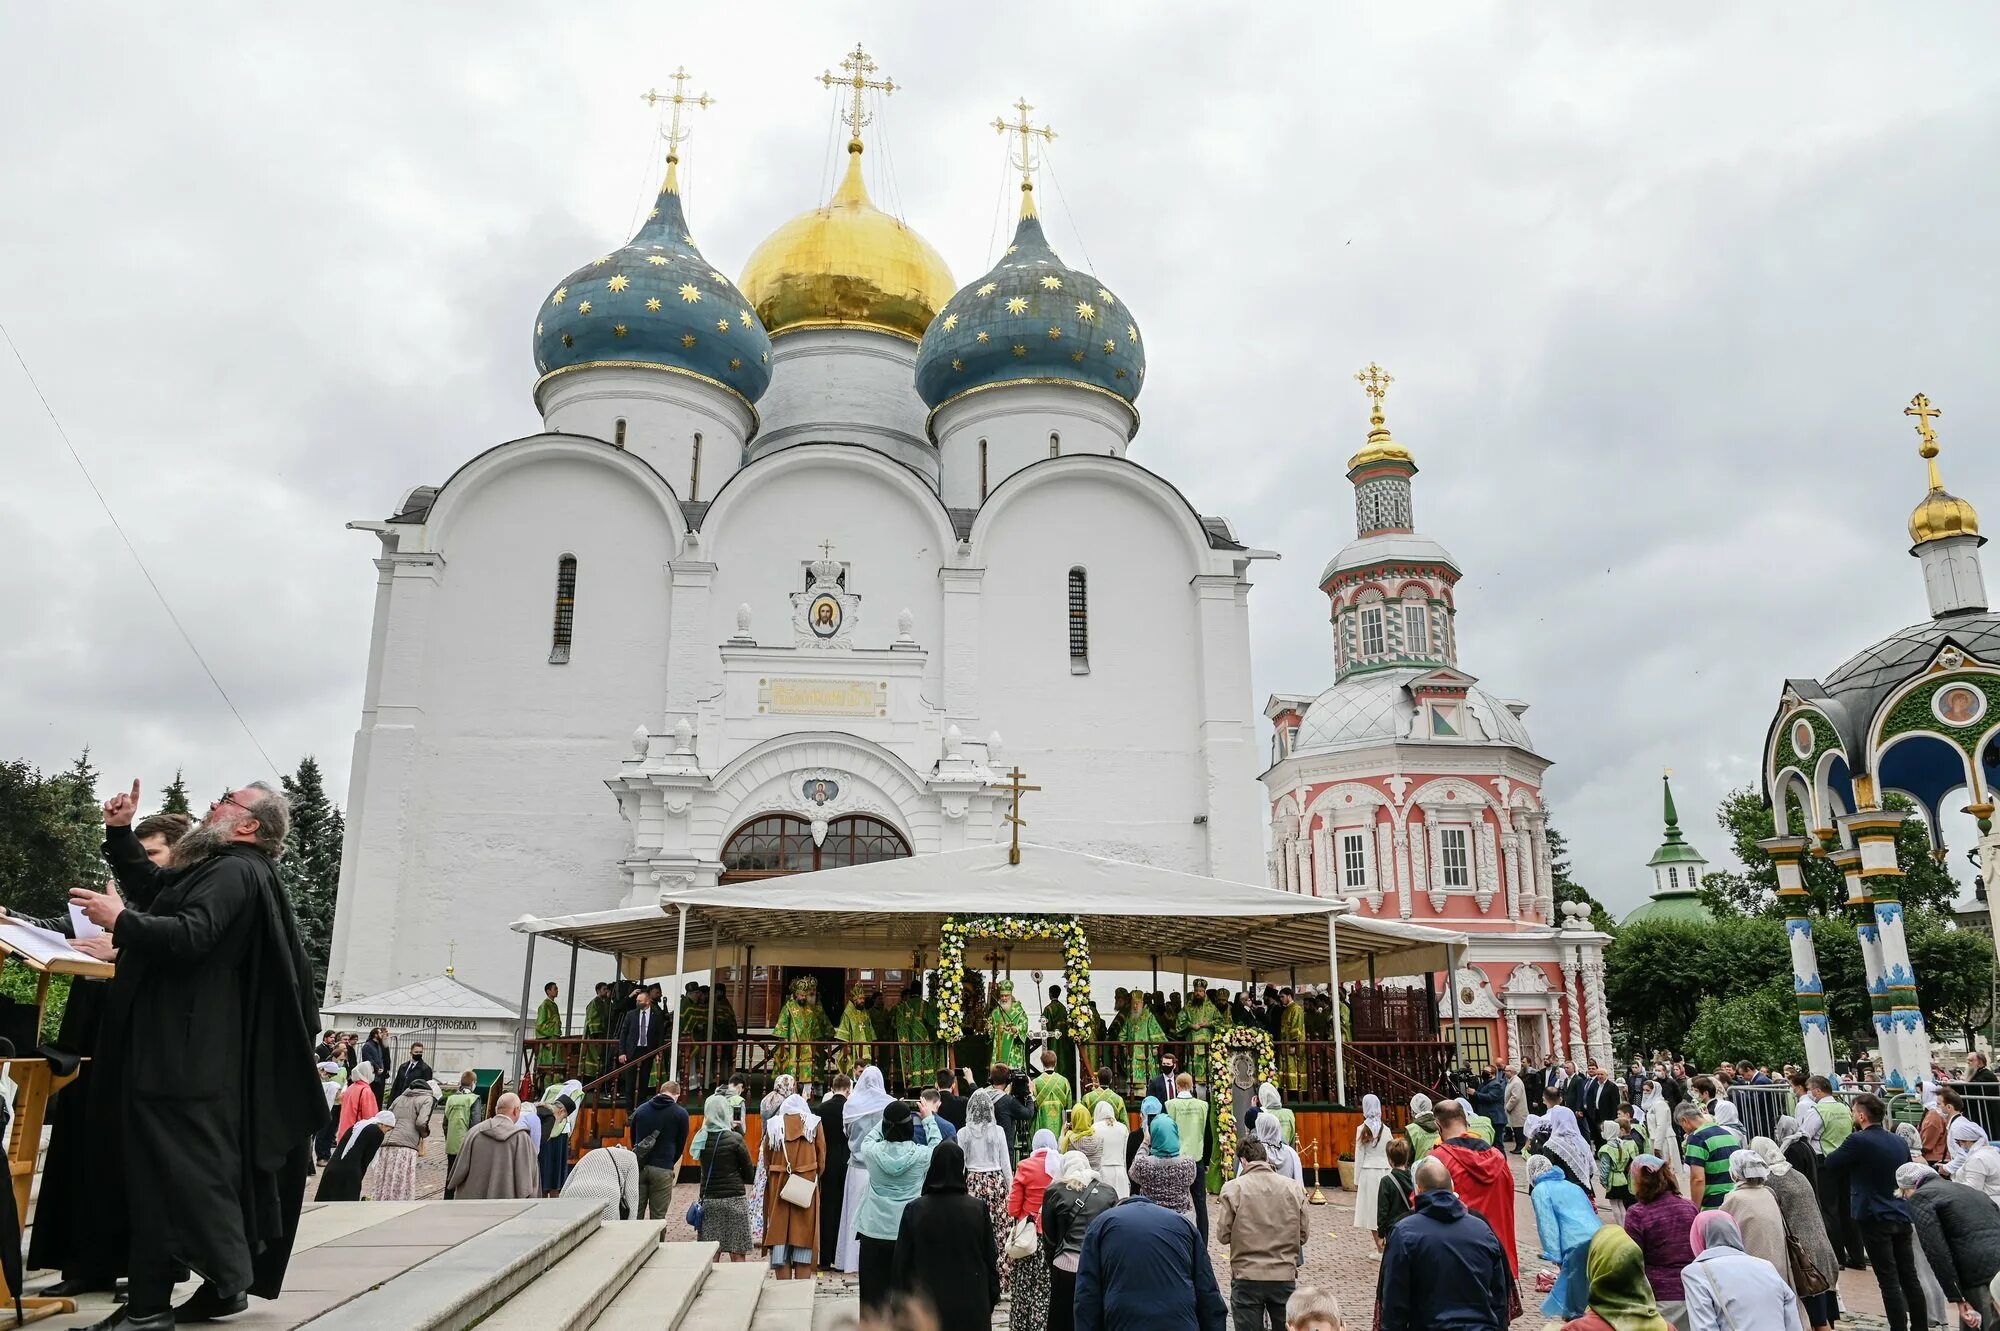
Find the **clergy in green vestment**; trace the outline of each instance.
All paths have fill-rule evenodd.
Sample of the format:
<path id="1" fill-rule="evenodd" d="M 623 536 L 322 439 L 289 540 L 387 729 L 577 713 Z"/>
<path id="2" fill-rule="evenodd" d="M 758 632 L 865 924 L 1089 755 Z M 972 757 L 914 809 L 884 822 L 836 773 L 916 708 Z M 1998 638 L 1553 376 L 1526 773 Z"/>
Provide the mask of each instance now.
<path id="1" fill-rule="evenodd" d="M 1041 1014 L 1047 1047 L 1056 1054 L 1056 1070 L 1069 1077 L 1075 1066 L 1076 1046 L 1070 1034 L 1070 1020 L 1067 1008 L 1063 1000 L 1063 991 L 1061 985 L 1051 985 L 1049 991 L 1049 1002 Z M 1074 1094 L 1082 1088 L 1073 1086 L 1071 1103 L 1075 1103 Z"/>
<path id="2" fill-rule="evenodd" d="M 1082 1103 L 1094 1116 L 1097 1105 L 1101 1103 L 1109 1105 L 1116 1120 L 1120 1123 L 1126 1123 L 1128 1117 L 1125 1102 L 1112 1088 L 1113 1072 L 1108 1064 L 1100 1064 L 1096 1074 L 1096 1086 L 1082 1097 Z"/>
<path id="3" fill-rule="evenodd" d="M 920 989 L 914 984 L 904 989 L 899 1002 L 892 1009 L 893 1037 L 897 1042 L 897 1064 L 902 1083 L 913 1095 L 930 1084 L 938 1069 L 933 1031 L 928 1022 Z"/>
<path id="4" fill-rule="evenodd" d="M 1064 1126 L 1064 1121 L 1074 1100 L 1073 1090 L 1068 1079 L 1057 1070 L 1057 1055 L 1052 1049 L 1044 1048 L 1038 1056 L 1044 1071 L 1034 1079 L 1031 1088 L 1035 1109 L 1034 1129 L 1038 1132 L 1044 1129 L 1060 1134 Z"/>
<path id="5" fill-rule="evenodd" d="M 872 1019 L 867 1009 L 868 991 L 861 985 L 856 983 L 840 1021 L 833 1031 L 833 1038 L 841 1044 L 836 1056 L 839 1071 L 851 1077 L 857 1076 L 862 1065 L 874 1062 L 874 1043 L 876 1035 Z"/>
<path id="6" fill-rule="evenodd" d="M 545 984 L 545 997 L 538 1009 L 535 1030 L 536 1039 L 544 1041 L 559 1040 L 563 1035 L 563 1026 L 560 1012 L 556 1002 L 559 987 L 552 981 Z M 540 1047 L 538 1061 L 540 1067 L 547 1068 L 559 1065 L 562 1061 L 560 1048 L 552 1044 L 545 1044 Z"/>
<path id="7" fill-rule="evenodd" d="M 1304 1093 L 1306 1060 L 1305 1048 L 1306 1032 L 1304 1009 L 1297 1001 L 1291 989 L 1287 988 L 1280 991 L 1281 1006 L 1278 1037 L 1280 1044 L 1279 1062 L 1282 1086 L 1285 1094 L 1296 1097 Z"/>
<path id="8" fill-rule="evenodd" d="M 827 1038 L 829 1027 L 825 1012 L 818 1000 L 816 978 L 807 974 L 792 981 L 792 996 L 781 1011 L 773 1029 L 774 1036 L 778 1042 L 773 1051 L 772 1066 L 774 1073 L 791 1076 L 801 1083 L 818 1081 L 814 1044 Z"/>
<path id="9" fill-rule="evenodd" d="M 1142 1089 L 1157 1071 L 1159 1056 L 1164 1050 L 1166 1035 L 1157 1018 L 1147 1004 L 1145 992 L 1136 989 L 1131 992 L 1119 1037 L 1130 1051 L 1130 1083 Z"/>
<path id="10" fill-rule="evenodd" d="M 991 1062 L 1017 1070 L 1025 1070 L 1029 1020 L 1026 1008 L 1014 998 L 1014 985 L 1012 979 L 1003 979 L 998 983 L 996 1004 L 988 1017 L 988 1028 L 991 1040 Z"/>
<path id="11" fill-rule="evenodd" d="M 595 989 L 595 996 L 586 1007 L 584 1034 L 587 1040 L 600 1040 L 607 1037 L 612 1004 L 611 987 L 608 982 L 599 982 Z M 582 1077 L 587 1081 L 602 1074 L 605 1064 L 604 1046 L 586 1045 L 581 1060 Z"/>
<path id="12" fill-rule="evenodd" d="M 1209 1041 L 1226 1027 L 1224 1012 L 1209 998 L 1207 980 L 1197 979 L 1193 981 L 1191 1000 L 1182 1008 L 1176 1037 L 1189 1045 L 1188 1069 L 1198 1085 L 1208 1083 L 1211 1077 Z"/>

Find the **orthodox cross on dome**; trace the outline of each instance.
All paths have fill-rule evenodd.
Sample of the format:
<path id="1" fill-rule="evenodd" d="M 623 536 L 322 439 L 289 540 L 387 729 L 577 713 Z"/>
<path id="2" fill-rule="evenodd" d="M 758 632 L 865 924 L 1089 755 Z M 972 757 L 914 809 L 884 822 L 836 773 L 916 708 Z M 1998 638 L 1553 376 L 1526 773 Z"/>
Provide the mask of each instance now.
<path id="1" fill-rule="evenodd" d="M 1010 147 L 1009 162 L 1022 173 L 1022 213 L 1023 217 L 1034 215 L 1033 179 L 1039 164 L 1034 140 L 1039 137 L 1045 144 L 1058 136 L 1050 126 L 1036 127 L 1030 123 L 1029 114 L 1034 108 L 1022 98 L 1013 105 L 1019 117 L 1014 123 L 998 116 L 991 124 L 1003 136 L 1011 133 L 1019 136 L 1018 151 Z"/>
<path id="2" fill-rule="evenodd" d="M 867 75 L 878 72 L 878 67 L 858 42 L 853 51 L 846 55 L 840 63 L 845 73 L 837 77 L 829 70 L 823 73 L 819 80 L 826 88 L 845 87 L 851 89 L 851 107 L 841 114 L 850 129 L 850 151 L 859 149 L 862 128 L 873 120 L 872 114 L 866 112 L 865 93 L 872 89 L 888 96 L 898 89 L 893 80 L 886 77 L 879 81 L 870 80 Z"/>
<path id="3" fill-rule="evenodd" d="M 444 973 L 448 977 L 455 976 L 455 939 L 448 940 L 448 963 Z"/>
<path id="4" fill-rule="evenodd" d="M 1926 459 L 1934 457 L 1938 451 L 1935 431 L 1931 425 L 1931 420 L 1941 415 L 1941 411 L 1932 406 L 1926 394 L 1918 393 L 1904 410 L 1904 415 L 1916 418 L 1916 428 L 1922 441 L 1919 452 Z"/>
<path id="5" fill-rule="evenodd" d="M 1364 386 L 1364 390 L 1373 400 L 1372 415 L 1374 423 L 1380 424 L 1382 420 L 1382 405 L 1388 386 L 1394 382 L 1394 378 L 1373 361 L 1353 377 Z"/>
<path id="6" fill-rule="evenodd" d="M 1010 811 L 1005 817 L 1011 828 L 1009 859 L 1010 865 L 1018 865 L 1020 861 L 1019 829 L 1027 824 L 1020 816 L 1020 799 L 1023 794 L 1041 791 L 1041 786 L 1023 784 L 1025 774 L 1016 765 L 1007 775 L 1009 784 L 1003 788 L 1010 793 Z"/>
<path id="7" fill-rule="evenodd" d="M 823 539 L 820 545 L 824 559 L 830 560 L 831 556 L 831 551 L 833 547 L 830 541 Z"/>
<path id="8" fill-rule="evenodd" d="M 678 160 L 678 145 L 688 137 L 689 131 L 683 128 L 681 120 L 682 107 L 705 109 L 715 103 L 716 99 L 706 93 L 695 95 L 687 94 L 684 86 L 691 77 L 682 65 L 670 76 L 675 88 L 670 94 L 651 89 L 640 98 L 654 108 L 664 103 L 671 107 L 668 125 L 661 130 L 662 138 L 668 143 L 669 161 Z"/>

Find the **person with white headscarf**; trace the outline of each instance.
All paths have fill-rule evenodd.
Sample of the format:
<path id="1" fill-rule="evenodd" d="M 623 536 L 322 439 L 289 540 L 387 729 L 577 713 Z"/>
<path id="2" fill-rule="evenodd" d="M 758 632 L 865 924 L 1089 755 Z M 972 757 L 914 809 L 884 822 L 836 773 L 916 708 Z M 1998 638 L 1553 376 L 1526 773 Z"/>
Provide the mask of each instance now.
<path id="1" fill-rule="evenodd" d="M 1037 1252 L 1009 1261 L 1010 1331 L 1045 1331 L 1052 1297 L 1050 1268 L 1038 1239 L 1045 1223 L 1044 1205 L 1047 1191 L 1063 1171 L 1055 1132 L 1043 1128 L 1035 1133 L 1029 1153 L 1015 1170 L 1008 1198 L 1008 1213 L 1011 1222 L 1030 1220 L 1038 1234 Z M 1162 1120 L 1171 1125 L 1172 1119 L 1162 1115 Z"/>
<path id="2" fill-rule="evenodd" d="M 1662 1093 L 1657 1080 L 1649 1078 L 1643 1082 L 1638 1109 L 1647 1137 L 1647 1152 L 1665 1161 L 1678 1178 L 1685 1175 L 1672 1118 L 1672 1106 Z"/>
<path id="3" fill-rule="evenodd" d="M 340 1096 L 340 1114 L 336 1134 L 337 1139 L 344 1141 L 352 1127 L 373 1118 L 385 1107 L 378 1103 L 372 1084 L 375 1073 L 373 1068 L 367 1061 L 361 1061 L 351 1070 L 346 1088 Z"/>
<path id="4" fill-rule="evenodd" d="M 1774 1138 L 1756 1137 L 1749 1145 L 1769 1169 L 1769 1177 L 1764 1186 L 1778 1203 L 1786 1235 L 1815 1273 L 1830 1281 L 1836 1281 L 1841 1267 L 1828 1235 L 1812 1184 Z M 1837 1312 L 1837 1299 L 1834 1290 L 1811 1296 L 1799 1288 L 1798 1272 L 1787 1266 L 1808 1324 L 1816 1329 L 1830 1327 Z M 1811 1159 L 1795 1120 L 1790 1115 L 1779 1118 L 1780 1125 L 1789 1120 L 1800 1137 L 1791 1150 Z"/>
<path id="5" fill-rule="evenodd" d="M 1476 1112 L 1470 1099 L 1459 1097 L 1455 1102 L 1464 1114 L 1469 1134 L 1483 1141 L 1490 1146 L 1497 1143 L 1496 1127 L 1491 1119 Z"/>
<path id="6" fill-rule="evenodd" d="M 1273 1172 L 1303 1186 L 1303 1172 L 1298 1152 L 1282 1142 L 1282 1124 L 1272 1115 L 1259 1116 L 1253 1131 L 1255 1139 L 1263 1143 L 1266 1149 L 1266 1161 Z M 1242 1166 L 1240 1162 L 1235 1176 L 1242 1177 Z M 1385 1150 L 1384 1163 L 1387 1159 Z"/>
<path id="7" fill-rule="evenodd" d="M 1126 1147 L 1130 1132 L 1129 1126 L 1116 1115 L 1110 1103 L 1100 1100 L 1093 1108 L 1093 1134 L 1102 1144 L 1098 1172 L 1105 1184 L 1111 1188 L 1121 1201 L 1130 1195 L 1130 1184 L 1126 1161 Z"/>
<path id="8" fill-rule="evenodd" d="M 832 1265 L 840 1271 L 859 1274 L 860 1250 L 855 1220 L 868 1189 L 868 1174 L 859 1149 L 881 1122 L 883 1112 L 892 1101 L 879 1068 L 871 1064 L 861 1069 L 843 1112 L 842 1125 L 850 1150 L 848 1169 L 844 1187 L 839 1234 Z"/>
<path id="9" fill-rule="evenodd" d="M 1427 1094 L 1418 1093 L 1412 1096 L 1409 1102 L 1410 1117 L 1404 1132 L 1409 1143 L 1413 1162 L 1421 1161 L 1440 1140 L 1432 1100 Z"/>
<path id="10" fill-rule="evenodd" d="M 748 1210 L 753 1244 L 766 1247 L 767 1241 L 764 1237 L 767 1190 L 767 1167 L 766 1152 L 760 1147 L 755 1153 L 757 1160 L 756 1173 L 748 1199 Z M 779 1074 L 759 1104 L 759 1115 L 764 1128 L 764 1135 L 768 1137 L 771 1124 L 788 1096 L 797 1090 L 796 1078 L 789 1074 Z"/>
<path id="11" fill-rule="evenodd" d="M 1380 1098 L 1373 1094 L 1365 1094 L 1362 1101 L 1363 1122 L 1357 1129 L 1354 1143 L 1355 1193 L 1354 1227 L 1374 1231 L 1377 1219 L 1376 1205 L 1382 1179 L 1387 1177 L 1391 1168 L 1387 1148 L 1391 1132 L 1382 1118 Z"/>
<path id="12" fill-rule="evenodd" d="M 1690 1227 L 1690 1245 L 1695 1257 L 1682 1271 L 1690 1331 L 1806 1331 L 1796 1296 L 1785 1277 L 1767 1261 L 1749 1252 L 1734 1218 L 1720 1209 L 1700 1211 Z"/>
<path id="13" fill-rule="evenodd" d="M 1526 1174 L 1541 1259 L 1559 1267 L 1558 1278 L 1539 1310 L 1548 1316 L 1566 1319 L 1581 1316 L 1586 1305 L 1589 1286 L 1585 1257 L 1590 1242 L 1603 1223 L 1587 1194 L 1577 1187 L 1547 1155 L 1532 1155 L 1527 1159 Z"/>
<path id="14" fill-rule="evenodd" d="M 1993 1326 L 1997 1314 L 1991 1293 L 1992 1282 L 2000 1278 L 2000 1219 L 1983 1194 L 1941 1177 L 1926 1166 L 1913 1162 L 1898 1169 L 1895 1182 L 1911 1210 L 1921 1251 L 1946 1300 L 1961 1317 L 1968 1312 L 1978 1315 L 1981 1326 Z"/>
<path id="15" fill-rule="evenodd" d="M 1757 1152 L 1747 1147 L 1731 1152 L 1728 1163 L 1734 1189 L 1720 1202 L 1720 1208 L 1737 1222 L 1746 1251 L 1769 1262 L 1790 1284 L 1791 1276 L 1787 1244 L 1787 1231 L 1778 1199 L 1768 1186 L 1769 1166 Z"/>
<path id="16" fill-rule="evenodd" d="M 827 1143 L 820 1130 L 822 1120 L 810 1110 L 791 1076 L 782 1076 L 777 1080 L 788 1088 L 785 1096 L 765 1119 L 759 1167 L 767 1188 L 762 1219 L 763 1241 L 776 1279 L 812 1279 L 820 1233 L 821 1179 L 825 1171 Z M 784 1193 L 795 1178 L 811 1192 L 803 1205 L 786 1200 Z"/>
<path id="17" fill-rule="evenodd" d="M 601 1204 L 603 1221 L 608 1222 L 637 1217 L 639 1209 L 640 1167 L 635 1154 L 621 1143 L 588 1150 L 568 1172 L 557 1195 L 566 1200 L 594 1201 Z"/>
<path id="18" fill-rule="evenodd" d="M 1045 1190 L 1042 1208 L 1042 1248 L 1050 1267 L 1050 1297 L 1047 1331 L 1074 1331 L 1075 1279 L 1085 1235 L 1092 1221 L 1118 1203 L 1117 1195 L 1090 1166 L 1085 1154 L 1073 1150 L 1060 1156 L 1058 1179 Z M 1275 1118 L 1270 1119 L 1274 1131 L 1280 1128 Z"/>
<path id="19" fill-rule="evenodd" d="M 1710 1116 L 1717 1125 L 1727 1128 L 1740 1136 L 1741 1116 L 1736 1106 L 1730 1100 L 1719 1098 L 1709 1106 Z"/>
<path id="20" fill-rule="evenodd" d="M 997 1099 L 1005 1093 L 1003 1088 L 986 1087 L 974 1092 L 967 1102 L 966 1122 L 956 1139 L 964 1157 L 967 1194 L 986 1205 L 996 1253 L 1003 1253 L 1010 1222 L 1007 1205 L 1013 1170 L 1006 1130 L 998 1125 L 995 1109 Z M 1006 1298 L 1009 1262 L 998 1260 L 1000 1291 L 997 1298 Z"/>
<path id="21" fill-rule="evenodd" d="M 1588 1195 L 1593 1195 L 1592 1181 L 1594 1177 L 1592 1148 L 1583 1137 L 1574 1111 L 1563 1105 L 1553 1105 L 1544 1117 L 1545 1135 L 1539 1143 L 1540 1147 L 1568 1178 Z"/>
<path id="22" fill-rule="evenodd" d="M 321 1202 L 362 1200 L 365 1179 L 387 1132 L 396 1125 L 395 1113 L 384 1110 L 352 1127 L 342 1138 L 321 1174 L 315 1200 Z"/>
<path id="23" fill-rule="evenodd" d="M 1296 1117 L 1294 1111 L 1284 1106 L 1278 1088 L 1269 1081 L 1259 1084 L 1257 1102 L 1249 1112 L 1252 1119 L 1262 1113 L 1275 1113 L 1280 1120 L 1283 1128 L 1283 1140 L 1285 1145 L 1295 1147 L 1297 1143 Z"/>

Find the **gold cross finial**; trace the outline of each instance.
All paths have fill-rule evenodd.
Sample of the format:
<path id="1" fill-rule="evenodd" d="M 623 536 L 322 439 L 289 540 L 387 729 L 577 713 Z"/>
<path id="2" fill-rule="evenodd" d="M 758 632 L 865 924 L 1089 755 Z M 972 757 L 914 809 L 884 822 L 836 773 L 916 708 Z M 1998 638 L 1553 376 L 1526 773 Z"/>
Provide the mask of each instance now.
<path id="1" fill-rule="evenodd" d="M 842 59 L 841 68 L 846 72 L 839 77 L 826 70 L 819 79 L 826 88 L 842 87 L 851 88 L 851 107 L 841 115 L 850 128 L 850 151 L 859 149 L 862 128 L 872 121 L 872 115 L 865 110 L 865 95 L 868 90 L 876 90 L 890 96 L 897 88 L 892 79 L 870 80 L 866 76 L 878 71 L 878 67 L 858 42 L 856 48 Z"/>
<path id="2" fill-rule="evenodd" d="M 444 973 L 448 977 L 455 975 L 455 940 L 449 940 L 448 945 L 448 963 Z"/>
<path id="3" fill-rule="evenodd" d="M 1020 816 L 1020 799 L 1022 794 L 1040 791 L 1040 786 L 1024 784 L 1025 774 L 1016 766 L 1007 774 L 1010 785 L 1002 788 L 1009 792 L 1011 800 L 1010 812 L 1004 817 L 1011 827 L 1011 836 L 1009 858 L 1010 865 L 1018 865 L 1020 861 L 1019 829 L 1027 824 Z"/>
<path id="4" fill-rule="evenodd" d="M 1365 369 L 1355 374 L 1355 380 L 1363 384 L 1366 392 L 1374 400 L 1375 408 L 1378 412 L 1389 385 L 1394 382 L 1393 376 L 1384 371 L 1372 361 Z"/>
<path id="5" fill-rule="evenodd" d="M 1022 97 L 1014 105 L 1019 118 L 1012 122 L 997 116 L 992 126 L 1002 135 L 1015 134 L 1019 136 L 1018 152 L 1010 149 L 1010 162 L 1022 173 L 1022 217 L 1035 215 L 1033 196 L 1033 178 L 1038 165 L 1034 140 L 1038 137 L 1045 143 L 1058 136 L 1052 127 L 1031 125 L 1028 113 L 1035 108 Z"/>
<path id="6" fill-rule="evenodd" d="M 1942 413 L 1931 404 L 1926 394 L 1918 393 L 1912 399 L 1910 405 L 1904 409 L 1904 415 L 1916 418 L 1916 428 L 1922 441 L 1919 450 L 1920 456 L 1929 459 L 1937 455 L 1938 450 L 1936 433 L 1930 422 Z"/>
<path id="7" fill-rule="evenodd" d="M 654 108 L 664 102 L 671 107 L 669 124 L 660 131 L 668 146 L 669 161 L 678 160 L 678 145 L 688 137 L 688 131 L 682 127 L 681 114 L 683 106 L 705 109 L 716 102 L 709 94 L 687 95 L 684 85 L 691 77 L 682 65 L 671 75 L 675 89 L 670 93 L 662 93 L 653 88 L 640 98 Z"/>

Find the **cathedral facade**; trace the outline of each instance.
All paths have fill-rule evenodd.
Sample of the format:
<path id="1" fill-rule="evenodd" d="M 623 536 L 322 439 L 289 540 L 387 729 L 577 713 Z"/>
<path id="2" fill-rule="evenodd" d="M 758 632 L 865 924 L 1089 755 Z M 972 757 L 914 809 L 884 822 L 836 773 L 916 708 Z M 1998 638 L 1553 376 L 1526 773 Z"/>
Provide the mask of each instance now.
<path id="1" fill-rule="evenodd" d="M 1018 766 L 1041 790 L 1028 809 L 1031 841 L 1237 881 L 1259 881 L 1264 847 L 1247 625 L 1253 548 L 1132 457 L 1146 360 L 1139 321 L 1100 279 L 1054 253 L 1036 216 L 1026 107 L 1021 120 L 1022 207 L 1014 239 L 993 269 L 963 286 L 917 232 L 870 201 L 863 170 L 869 62 L 857 49 L 832 83 L 854 96 L 845 174 L 829 200 L 775 230 L 735 281 L 710 266 L 693 240 L 677 181 L 682 95 L 676 86 L 664 181 L 638 234 L 555 283 L 533 317 L 533 391 L 543 430 L 487 449 L 361 527 L 378 537 L 376 600 L 330 969 L 330 998 L 355 998 L 441 971 L 450 953 L 466 983 L 508 994 L 521 972 L 513 919 L 651 903 L 665 890 L 951 849 L 1003 839 L 1005 773 Z"/>
<path id="2" fill-rule="evenodd" d="M 1439 1008 L 1457 1023 L 1466 1062 L 1545 1056 L 1611 1059 L 1611 1035 L 1604 995 L 1602 950 L 1609 938 L 1591 929 L 1587 908 L 1555 901 L 1543 777 L 1551 762 L 1535 750 L 1523 720 L 1527 704 L 1490 693 L 1459 664 L 1455 591 L 1462 570 L 1445 548 L 1416 529 L 1413 504 L 1414 457 L 1387 429 L 1382 402 L 1391 378 L 1372 365 L 1359 376 L 1374 402 L 1370 433 L 1346 471 L 1355 491 L 1356 537 L 1327 564 L 1319 583 L 1330 602 L 1335 682 L 1317 695 L 1275 695 L 1264 710 L 1274 729 L 1265 783 L 1270 819 L 1269 882 L 1284 890 L 1350 898 L 1363 917 L 1398 919 L 1463 931 L 1471 941 Z"/>

